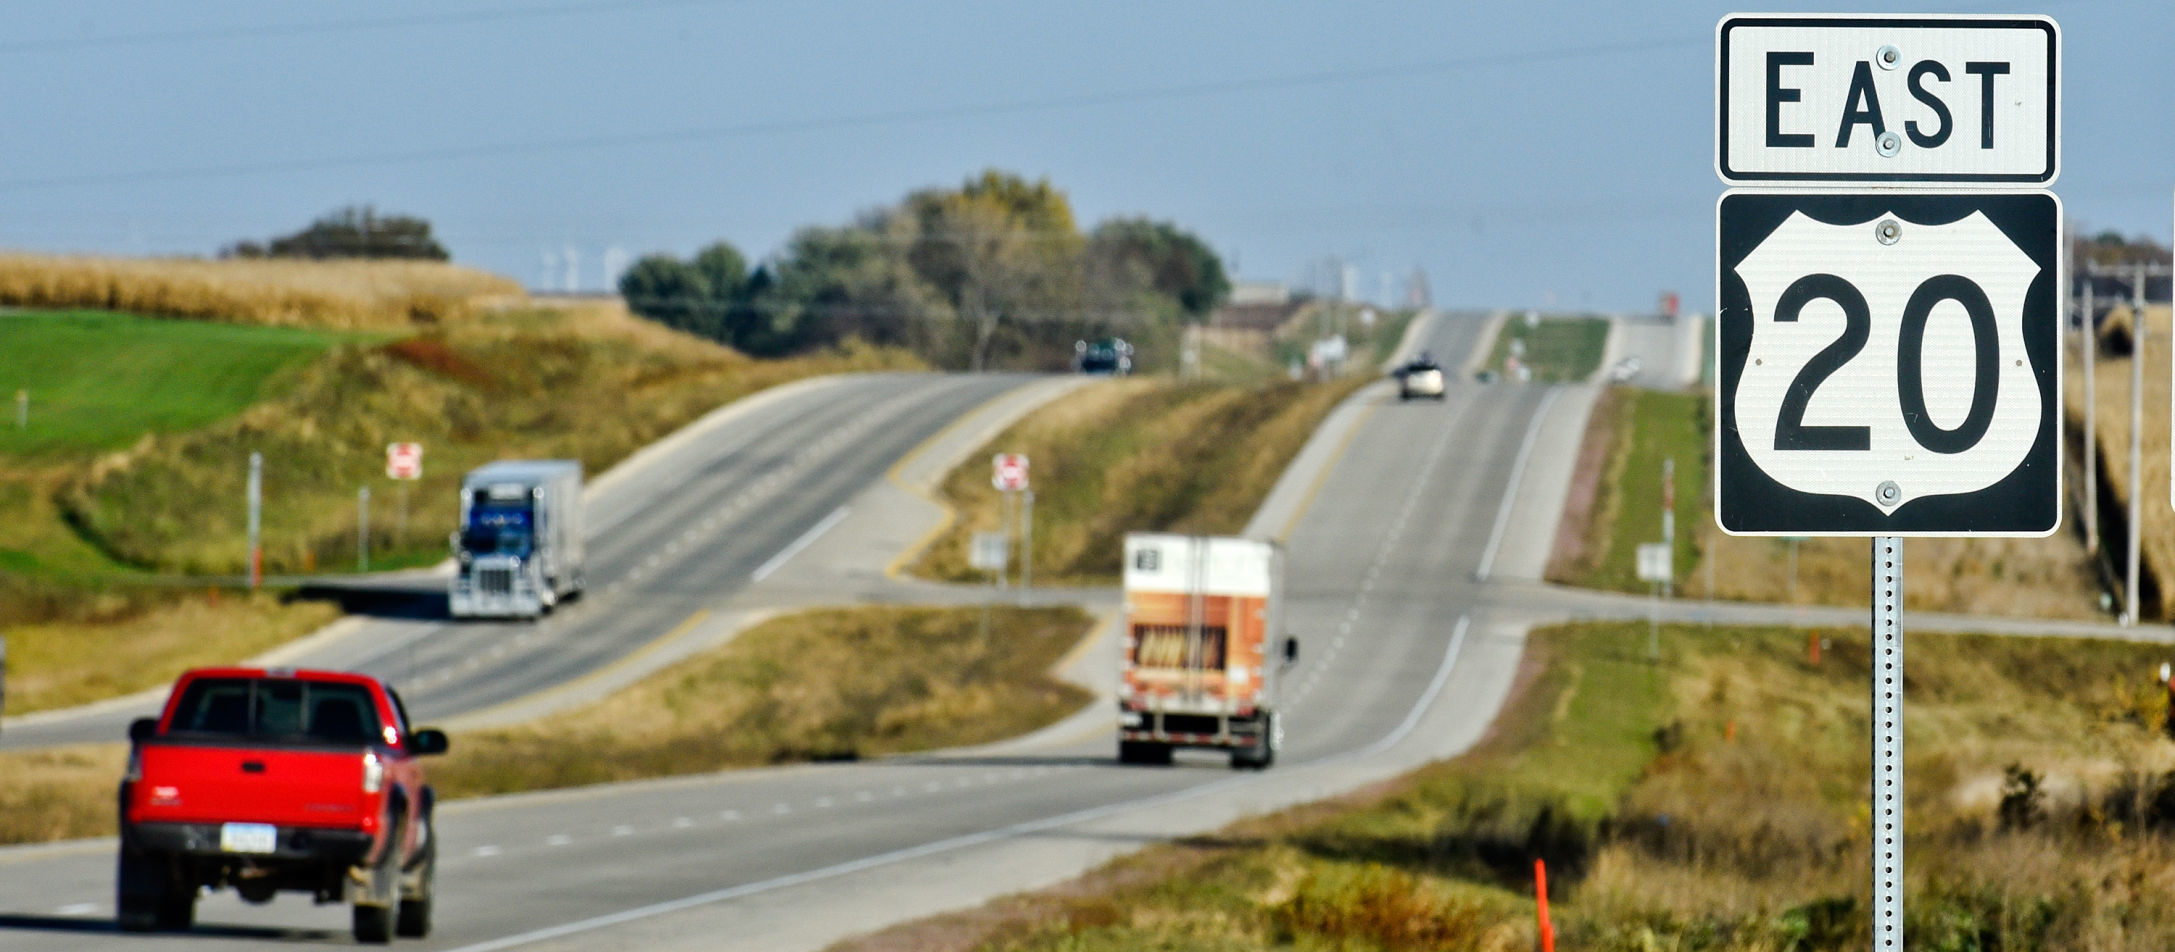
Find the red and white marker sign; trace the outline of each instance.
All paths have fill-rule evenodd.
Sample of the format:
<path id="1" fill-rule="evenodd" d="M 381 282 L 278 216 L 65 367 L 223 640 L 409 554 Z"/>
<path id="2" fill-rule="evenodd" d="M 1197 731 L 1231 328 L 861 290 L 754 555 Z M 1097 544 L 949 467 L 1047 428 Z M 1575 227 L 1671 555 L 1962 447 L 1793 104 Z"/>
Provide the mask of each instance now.
<path id="1" fill-rule="evenodd" d="M 421 477 L 423 448 L 420 443 L 402 442 L 388 444 L 386 450 L 386 474 L 388 478 L 399 480 L 413 480 Z"/>
<path id="2" fill-rule="evenodd" d="M 1001 491 L 1019 491 L 1027 489 L 1029 484 L 1029 458 L 1023 454 L 1001 453 L 993 456 L 993 487 Z"/>

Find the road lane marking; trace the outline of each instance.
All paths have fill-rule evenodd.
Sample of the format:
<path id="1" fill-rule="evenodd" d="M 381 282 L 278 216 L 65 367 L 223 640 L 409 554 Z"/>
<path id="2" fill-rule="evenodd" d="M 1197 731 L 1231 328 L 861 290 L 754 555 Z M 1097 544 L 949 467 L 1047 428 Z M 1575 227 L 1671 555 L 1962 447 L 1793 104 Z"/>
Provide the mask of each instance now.
<path id="1" fill-rule="evenodd" d="M 835 803 L 834 798 L 829 796 L 823 796 L 814 801 L 814 807 L 818 809 L 823 809 L 833 807 Z"/>
<path id="2" fill-rule="evenodd" d="M 1486 581 L 1508 526 L 1509 519 L 1520 487 L 1523 472 L 1550 407 L 1561 392 L 1560 388 L 1551 387 L 1535 412 L 1514 463 L 1495 522 L 1475 575 L 1477 581 Z"/>
<path id="3" fill-rule="evenodd" d="M 500 847 L 493 845 L 478 846 L 472 851 L 472 855 L 478 857 L 488 857 L 500 855 L 501 851 Z"/>
<path id="4" fill-rule="evenodd" d="M 789 804 L 781 802 L 775 804 L 773 808 L 774 813 L 780 815 L 790 814 L 792 808 Z"/>
<path id="5" fill-rule="evenodd" d="M 611 834 L 616 837 L 630 836 L 635 832 L 633 827 L 628 825 L 617 825 L 612 828 Z"/>
<path id="6" fill-rule="evenodd" d="M 546 845 L 555 847 L 568 845 L 572 842 L 572 838 L 565 834 L 554 834 L 545 840 Z"/>
<path id="7" fill-rule="evenodd" d="M 1416 727 L 1420 719 L 1429 708 L 1446 683 L 1460 655 L 1469 625 L 1469 616 L 1461 616 L 1454 628 L 1453 635 L 1442 662 L 1427 688 L 1399 726 L 1375 744 L 1358 752 L 1357 756 L 1372 755 L 1386 750 L 1400 741 Z"/>
<path id="8" fill-rule="evenodd" d="M 729 809 L 720 811 L 719 816 L 720 819 L 728 822 L 737 821 L 741 818 L 740 811 L 732 809 Z"/>
<path id="9" fill-rule="evenodd" d="M 752 573 L 751 580 L 759 582 L 780 568 L 789 560 L 832 528 L 845 518 L 849 510 L 847 506 L 841 506 L 830 514 L 784 549 L 760 566 Z"/>
<path id="10" fill-rule="evenodd" d="M 673 827 L 682 829 L 688 828 L 693 826 L 693 821 L 690 817 L 676 817 L 673 823 Z"/>
<path id="11" fill-rule="evenodd" d="M 62 916 L 81 916 L 88 915 L 96 911 L 99 907 L 94 903 L 75 903 L 59 907 L 55 913 Z"/>

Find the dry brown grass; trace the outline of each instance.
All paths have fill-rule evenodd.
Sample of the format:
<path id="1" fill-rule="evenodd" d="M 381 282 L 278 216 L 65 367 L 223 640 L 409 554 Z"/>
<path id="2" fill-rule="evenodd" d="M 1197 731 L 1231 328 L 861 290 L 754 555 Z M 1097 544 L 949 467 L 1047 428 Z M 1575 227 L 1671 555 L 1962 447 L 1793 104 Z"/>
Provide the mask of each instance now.
<path id="1" fill-rule="evenodd" d="M 91 308 L 160 316 L 272 325 L 397 331 L 461 320 L 483 311 L 515 305 L 525 298 L 518 284 L 500 276 L 440 262 L 364 261 L 133 259 L 64 256 L 0 252 L 0 305 L 40 308 Z"/>
<path id="2" fill-rule="evenodd" d="M 27 843 L 112 835 L 116 832 L 115 793 L 129 753 L 125 742 L 60 747 L 26 752 L 0 752 L 0 843 Z"/>
<path id="3" fill-rule="evenodd" d="M 446 760 L 432 769 L 440 792 L 460 796 L 540 789 L 790 762 L 853 759 L 998 740 L 1054 722 L 1088 701 L 1085 691 L 1051 677 L 1050 668 L 1086 634 L 1093 619 L 1077 609 L 996 609 L 987 641 L 980 634 L 980 609 L 870 607 L 809 612 L 766 621 L 712 654 L 682 663 L 589 706 L 514 728 L 460 734 Z"/>
<path id="4" fill-rule="evenodd" d="M 7 631 L 7 713 L 17 714 L 69 706 L 164 686 L 188 668 L 233 662 L 262 653 L 331 622 L 339 615 L 336 607 L 322 602 L 285 603 L 270 595 L 214 592 L 161 601 L 139 612 L 124 600 L 115 616 L 93 614 L 13 627 Z"/>

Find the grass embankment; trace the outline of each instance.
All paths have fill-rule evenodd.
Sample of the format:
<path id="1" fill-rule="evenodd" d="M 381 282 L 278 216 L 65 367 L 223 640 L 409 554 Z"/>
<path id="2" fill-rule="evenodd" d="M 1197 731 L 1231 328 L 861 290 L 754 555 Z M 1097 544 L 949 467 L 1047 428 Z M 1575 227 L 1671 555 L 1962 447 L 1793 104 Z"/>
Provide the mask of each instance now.
<path id="1" fill-rule="evenodd" d="M 761 361 L 639 321 L 616 307 L 499 311 L 411 336 L 323 332 L 111 316 L 22 314 L 0 317 L 0 328 L 38 350 L 36 362 L 5 361 L 95 395 L 100 385 L 130 398 L 120 409 L 45 414 L 41 394 L 33 392 L 32 421 L 44 449 L 0 454 L 0 625 L 9 629 L 10 714 L 163 685 L 192 663 L 239 660 L 324 623 L 324 608 L 208 593 L 201 585 L 180 586 L 175 574 L 239 576 L 246 566 L 244 489 L 249 452 L 265 454 L 265 569 L 274 574 L 354 565 L 357 487 L 373 487 L 372 566 L 424 565 L 442 558 L 460 473 L 484 461 L 509 456 L 567 456 L 583 460 L 592 474 L 713 408 L 760 389 L 812 374 L 903 365 L 895 352 L 862 350 L 783 361 Z M 411 486 L 405 524 L 397 512 L 401 490 L 383 478 L 383 446 L 398 439 L 426 443 L 425 478 Z M 190 408 L 195 428 L 160 432 L 163 411 L 134 401 Z M 119 654 L 86 650 L 132 630 L 160 636 L 130 640 Z M 177 368 L 162 381 L 113 373 L 116 366 Z M 82 340 L 86 328 L 127 331 L 102 343 Z"/>
<path id="2" fill-rule="evenodd" d="M 2175 512 L 2170 509 L 2168 496 L 2170 452 L 2170 310 L 2166 307 L 2148 305 L 2141 438 L 2143 533 L 2140 538 L 2141 617 L 2165 621 L 2175 617 L 2175 544 Z M 2121 540 L 2132 486 L 2136 484 L 2129 471 L 2131 349 L 2131 314 L 2126 308 L 2114 311 L 2101 322 L 2102 341 L 2094 371 L 2097 417 L 2094 435 L 2099 443 L 2098 476 L 2105 490 L 2098 505 L 2105 528 L 2102 539 L 2119 574 L 2124 549 Z M 2080 364 L 2072 363 L 2065 378 L 2070 450 L 2082 451 L 2086 393 Z M 2080 466 L 2069 469 L 2071 478 L 2082 478 Z M 2069 517 L 2082 520 L 2082 509 L 2074 509 Z"/>
<path id="3" fill-rule="evenodd" d="M 1590 950 L 1862 950 L 1868 940 L 1867 656 L 1863 630 L 1825 631 L 1833 646 L 1820 667 L 1804 663 L 1805 632 L 1783 629 L 1665 628 L 1661 664 L 1646 664 L 1644 624 L 1599 624 L 1535 631 L 1527 648 L 1538 669 L 1476 752 L 1339 800 L 1300 808 L 1127 857 L 1071 885 L 843 944 L 842 949 L 1106 950 L 1345 949 L 1534 949 L 1533 859 L 1547 859 L 1559 948 Z M 2174 753 L 2157 732 L 2163 698 L 2149 671 L 2168 649 L 2127 643 L 1912 635 L 1907 773 L 1907 930 L 1916 949 L 2145 950 L 2175 946 L 2175 872 Z"/>
<path id="4" fill-rule="evenodd" d="M 456 733 L 451 753 L 428 767 L 441 796 L 458 797 L 707 772 L 734 767 L 858 758 L 987 742 L 1024 733 L 1067 716 L 1089 700 L 1087 692 L 1051 677 L 1051 667 L 1085 636 L 1094 619 L 1076 608 L 994 608 L 988 639 L 981 634 L 981 609 L 867 608 L 818 611 L 778 618 L 752 628 L 718 650 L 664 670 L 598 703 L 516 728 Z M 0 843 L 34 842 L 113 834 L 112 792 L 125 762 L 126 745 L 115 743 L 0 755 Z"/>
<path id="5" fill-rule="evenodd" d="M 1087 386 L 1017 423 L 947 476 L 940 493 L 958 516 L 913 566 L 916 573 L 945 580 L 970 581 L 986 577 L 966 565 L 971 533 L 999 528 L 999 495 L 990 485 L 987 459 L 995 451 L 1023 453 L 1029 456 L 1034 490 L 1034 577 L 1037 584 L 1109 584 L 1119 576 L 1123 534 L 1133 530 L 1233 535 L 1242 530 L 1282 472 L 1331 409 L 1367 380 L 1358 378 L 1327 384 L 1283 382 L 1225 385 L 1136 378 Z"/>
<path id="6" fill-rule="evenodd" d="M 1661 539 L 1661 459 L 1675 460 L 1677 550 L 1675 554 L 1676 592 L 1689 598 L 1714 596 L 1722 599 L 1864 606 L 1870 589 L 1868 544 L 1862 539 L 1788 539 L 1726 536 L 1714 525 L 1708 470 L 1712 447 L 1713 405 L 1709 396 L 1612 387 L 1595 405 L 1564 525 L 1549 572 L 1551 581 L 1642 594 L 1649 586 L 1636 578 L 1635 546 Z M 2098 617 L 2095 587 L 2087 557 L 2073 536 L 2066 532 L 2047 539 L 1911 539 L 1905 547 L 1906 607 L 1927 610 L 2030 617 Z M 1703 559 L 1711 552 L 1717 563 L 1711 576 Z"/>
<path id="7" fill-rule="evenodd" d="M 1486 367 L 1505 374 L 1515 347 L 1523 347 L 1517 361 L 1530 370 L 1534 381 L 1555 383 L 1584 381 L 1598 369 L 1606 349 L 1610 325 L 1607 319 L 1595 317 L 1544 317 L 1530 326 L 1518 316 L 1503 320 Z"/>
<path id="8" fill-rule="evenodd" d="M 518 284 L 500 276 L 440 262 L 367 261 L 127 259 L 0 253 L 0 305 L 44 309 L 88 308 L 211 321 L 318 328 L 401 331 L 450 322 L 520 302 L 525 296 Z"/>

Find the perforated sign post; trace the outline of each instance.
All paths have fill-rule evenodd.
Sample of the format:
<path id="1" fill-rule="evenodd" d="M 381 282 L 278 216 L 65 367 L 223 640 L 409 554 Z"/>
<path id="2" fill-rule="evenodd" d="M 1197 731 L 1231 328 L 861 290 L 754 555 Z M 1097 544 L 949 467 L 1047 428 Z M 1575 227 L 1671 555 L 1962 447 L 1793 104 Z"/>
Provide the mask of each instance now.
<path id="1" fill-rule="evenodd" d="M 2044 187 L 2059 174 L 2059 30 L 2045 17 L 1767 15 L 1726 17 L 1716 28 L 1716 171 L 1732 189 L 1717 204 L 1716 518 L 1724 532 L 1751 535 L 1872 538 L 1872 946 L 1879 952 L 1903 949 L 1903 740 L 1902 539 L 1906 536 L 2046 536 L 2060 522 L 2062 207 Z"/>

